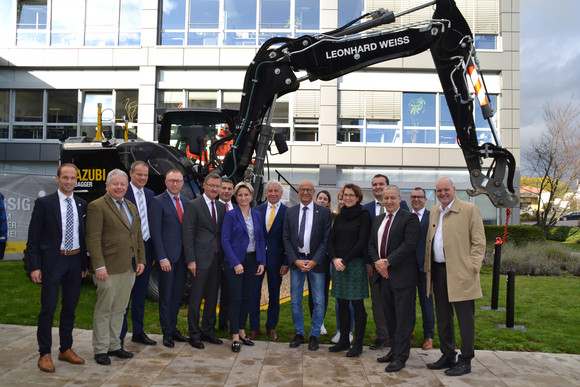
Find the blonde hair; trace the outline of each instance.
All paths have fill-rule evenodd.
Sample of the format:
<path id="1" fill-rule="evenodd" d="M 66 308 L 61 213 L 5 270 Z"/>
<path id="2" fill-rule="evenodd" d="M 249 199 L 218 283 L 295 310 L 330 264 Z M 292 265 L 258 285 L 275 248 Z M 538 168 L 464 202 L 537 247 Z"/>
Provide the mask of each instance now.
<path id="1" fill-rule="evenodd" d="M 236 196 L 238 192 L 241 188 L 247 188 L 250 193 L 253 197 L 254 191 L 253 187 L 249 183 L 245 182 L 240 182 L 235 186 L 234 190 L 233 195 Z"/>

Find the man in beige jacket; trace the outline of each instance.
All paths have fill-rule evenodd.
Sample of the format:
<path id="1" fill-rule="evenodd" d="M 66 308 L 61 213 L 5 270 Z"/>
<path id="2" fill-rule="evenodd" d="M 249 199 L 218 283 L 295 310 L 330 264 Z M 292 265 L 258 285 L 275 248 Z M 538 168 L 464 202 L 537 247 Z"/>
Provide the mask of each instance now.
<path id="1" fill-rule="evenodd" d="M 436 316 L 441 347 L 442 356 L 437 362 L 426 365 L 431 369 L 440 369 L 449 368 L 444 373 L 450 376 L 459 376 L 471 372 L 471 360 L 474 356 L 475 312 L 475 299 L 482 297 L 479 273 L 484 258 L 486 241 L 482 217 L 476 206 L 455 197 L 456 189 L 449 178 L 443 177 L 436 183 L 436 193 L 441 205 L 435 205 L 431 211 L 426 243 L 425 264 L 424 268 L 427 275 L 428 296 L 433 292 L 436 306 Z M 453 308 L 457 316 L 461 337 L 461 352 L 457 363 L 456 359 Z"/>

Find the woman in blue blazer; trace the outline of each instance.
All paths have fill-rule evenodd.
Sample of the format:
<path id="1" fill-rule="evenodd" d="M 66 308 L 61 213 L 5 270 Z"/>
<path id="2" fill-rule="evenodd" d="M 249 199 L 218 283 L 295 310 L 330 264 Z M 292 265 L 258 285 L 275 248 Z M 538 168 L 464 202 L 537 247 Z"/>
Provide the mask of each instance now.
<path id="1" fill-rule="evenodd" d="M 260 220 L 260 213 L 250 207 L 254 191 L 252 186 L 245 182 L 239 182 L 234 189 L 234 193 L 238 206 L 233 210 L 226 212 L 223 222 L 221 237 L 224 254 L 224 269 L 229 285 L 230 300 L 229 305 L 230 332 L 232 336 L 232 352 L 240 352 L 240 340 L 244 345 L 251 346 L 255 344 L 246 337 L 245 328 L 249 310 L 249 302 L 256 278 L 263 273 L 266 260 L 265 252 L 264 225 Z"/>

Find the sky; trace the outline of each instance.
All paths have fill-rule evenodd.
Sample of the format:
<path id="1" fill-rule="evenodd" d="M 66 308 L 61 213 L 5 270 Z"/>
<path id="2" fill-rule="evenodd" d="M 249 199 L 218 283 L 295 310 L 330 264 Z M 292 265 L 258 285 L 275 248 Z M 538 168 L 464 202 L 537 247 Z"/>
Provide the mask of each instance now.
<path id="1" fill-rule="evenodd" d="M 577 90 L 580 80 L 576 71 L 580 64 L 580 30 L 578 26 L 578 18 L 580 14 L 580 0 L 520 0 L 520 91 L 521 150 L 523 154 L 530 139 L 538 137 L 545 129 L 543 117 L 543 108 L 547 101 L 554 103 L 568 103 L 572 97 L 576 104 L 580 104 L 580 91 Z M 525 168 L 525 161 L 522 156 L 521 163 Z"/>

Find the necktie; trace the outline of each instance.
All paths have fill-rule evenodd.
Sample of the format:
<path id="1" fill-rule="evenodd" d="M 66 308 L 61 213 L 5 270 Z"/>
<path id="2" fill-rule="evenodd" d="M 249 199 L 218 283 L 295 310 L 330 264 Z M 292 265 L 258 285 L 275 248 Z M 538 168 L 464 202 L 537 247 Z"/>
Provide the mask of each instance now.
<path id="1" fill-rule="evenodd" d="M 139 197 L 138 204 L 138 209 L 140 216 L 141 222 L 142 236 L 144 241 L 146 241 L 150 238 L 149 231 L 147 214 L 145 196 L 143 190 L 140 190 L 138 196 Z"/>
<path id="2" fill-rule="evenodd" d="M 65 240 L 64 247 L 66 251 L 73 251 L 74 224 L 74 218 L 73 220 L 74 214 L 72 204 L 72 199 L 69 197 L 66 198 L 67 206 L 66 213 L 65 236 Z"/>
<path id="3" fill-rule="evenodd" d="M 118 200 L 116 201 L 119 206 L 120 212 L 123 219 L 123 220 L 127 226 L 128 227 L 130 228 L 131 226 L 128 216 L 121 200 Z"/>
<path id="4" fill-rule="evenodd" d="M 276 208 L 274 204 L 271 204 L 271 209 L 268 224 L 268 231 L 271 229 L 273 222 L 275 218 L 275 208 Z"/>
<path id="5" fill-rule="evenodd" d="M 413 212 L 418 216 L 419 219 L 421 219 L 420 213 L 417 211 Z"/>
<path id="6" fill-rule="evenodd" d="M 381 203 L 377 202 L 377 203 L 380 207 L 380 210 L 379 215 L 380 215 L 384 214 L 385 210 L 384 205 Z"/>
<path id="7" fill-rule="evenodd" d="M 211 201 L 212 211 L 212 218 L 214 229 L 216 228 L 217 224 L 217 218 L 216 214 L 214 201 Z"/>
<path id="8" fill-rule="evenodd" d="M 303 207 L 303 213 L 302 218 L 300 224 L 298 240 L 298 244 L 299 248 L 303 248 L 304 246 L 305 227 L 306 223 L 306 219 L 308 207 Z"/>
<path id="9" fill-rule="evenodd" d="M 387 237 L 391 223 L 392 218 L 392 214 L 388 214 L 388 220 L 386 225 L 384 231 L 381 242 L 380 257 L 381 258 L 386 258 Z"/>
<path id="10" fill-rule="evenodd" d="M 174 196 L 174 198 L 176 202 L 176 207 L 179 219 L 182 224 L 183 218 L 183 211 L 180 203 L 179 198 L 178 196 Z"/>
<path id="11" fill-rule="evenodd" d="M 225 206 L 226 212 L 229 211 L 229 204 L 227 203 L 225 203 Z"/>

